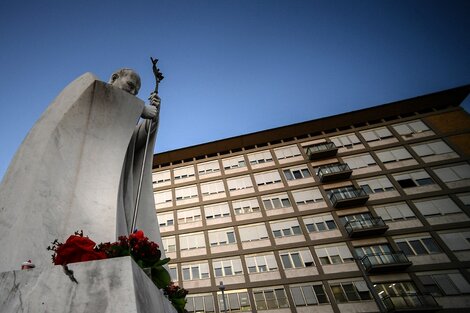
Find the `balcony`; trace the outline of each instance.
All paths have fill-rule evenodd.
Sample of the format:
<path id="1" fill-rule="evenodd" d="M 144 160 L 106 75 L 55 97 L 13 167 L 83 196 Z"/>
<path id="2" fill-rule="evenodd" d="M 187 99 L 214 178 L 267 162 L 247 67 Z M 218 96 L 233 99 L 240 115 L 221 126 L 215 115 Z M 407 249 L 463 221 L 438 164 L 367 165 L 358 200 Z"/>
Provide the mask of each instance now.
<path id="1" fill-rule="evenodd" d="M 373 235 L 377 235 L 385 233 L 388 230 L 389 226 L 385 224 L 382 218 L 378 217 L 379 218 L 371 218 L 373 217 L 367 219 L 353 220 L 347 222 L 344 226 L 350 238 L 357 237 Z"/>
<path id="2" fill-rule="evenodd" d="M 352 171 L 347 164 L 341 164 L 337 163 L 339 164 L 332 164 L 320 167 L 317 172 L 317 176 L 319 177 L 321 182 L 330 182 L 332 181 L 346 179 L 350 177 L 352 173 Z"/>
<path id="3" fill-rule="evenodd" d="M 401 252 L 391 253 L 367 254 L 362 257 L 361 261 L 365 268 L 368 273 L 380 273 L 392 271 L 399 271 L 407 268 L 412 265 L 412 264 L 404 253 L 400 251 Z"/>
<path id="4" fill-rule="evenodd" d="M 307 147 L 307 148 L 306 152 L 309 157 L 310 160 L 316 160 L 329 157 L 335 156 L 337 153 L 338 149 L 333 142 L 325 142 L 323 143 L 317 144 Z"/>
<path id="5" fill-rule="evenodd" d="M 403 312 L 401 313 L 410 312 L 434 312 L 443 309 L 437 302 L 431 294 L 424 294 L 408 293 L 406 294 L 402 294 L 395 296 L 389 296 L 389 295 L 382 297 L 382 301 L 384 304 L 387 310 L 386 312 Z"/>
<path id="6" fill-rule="evenodd" d="M 342 208 L 346 207 L 362 205 L 366 203 L 370 196 L 362 189 L 357 189 L 352 187 L 345 191 L 341 190 L 337 191 L 334 191 L 330 194 L 329 198 L 332 203 L 334 208 Z"/>

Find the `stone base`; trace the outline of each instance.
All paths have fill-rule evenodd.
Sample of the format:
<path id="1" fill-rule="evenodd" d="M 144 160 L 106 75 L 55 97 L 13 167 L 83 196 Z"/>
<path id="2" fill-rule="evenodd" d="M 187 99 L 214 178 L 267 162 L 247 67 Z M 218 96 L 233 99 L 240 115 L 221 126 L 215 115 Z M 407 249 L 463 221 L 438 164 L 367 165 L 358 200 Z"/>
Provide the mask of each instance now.
<path id="1" fill-rule="evenodd" d="M 170 302 L 130 257 L 122 257 L 110 259 L 70 264 L 68 268 L 73 271 L 78 284 L 74 283 L 64 272 L 61 266 L 53 266 L 45 268 L 37 268 L 29 270 L 22 270 L 0 273 L 0 312 L 61 313 L 68 312 L 72 313 L 109 312 L 116 313 L 120 312 L 127 313 L 177 313 Z"/>

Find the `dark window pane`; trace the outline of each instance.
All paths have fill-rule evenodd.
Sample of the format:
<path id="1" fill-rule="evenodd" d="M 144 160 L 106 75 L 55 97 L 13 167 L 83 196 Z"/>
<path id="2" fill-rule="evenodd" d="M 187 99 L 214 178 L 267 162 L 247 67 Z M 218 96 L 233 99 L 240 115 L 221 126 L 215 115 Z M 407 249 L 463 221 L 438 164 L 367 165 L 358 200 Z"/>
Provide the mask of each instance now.
<path id="1" fill-rule="evenodd" d="M 316 228 L 317 226 L 318 231 L 323 231 L 327 230 L 325 224 L 322 222 L 318 222 L 320 223 L 316 223 Z"/>
<path id="2" fill-rule="evenodd" d="M 430 252 L 431 253 L 440 253 L 441 251 L 441 250 L 435 241 L 431 238 L 424 238 L 422 240 L 425 245 Z"/>
<path id="3" fill-rule="evenodd" d="M 407 242 L 398 242 L 397 245 L 401 251 L 405 253 L 405 255 L 410 256 L 414 255 L 414 253 L 409 246 Z"/>
<path id="4" fill-rule="evenodd" d="M 337 302 L 339 303 L 343 303 L 348 301 L 345 295 L 344 294 L 342 289 L 340 285 L 334 285 L 336 286 L 331 286 L 331 289 Z"/>
<path id="5" fill-rule="evenodd" d="M 215 268 L 214 271 L 215 271 L 215 275 L 216 277 L 220 277 L 223 276 L 222 269 L 223 268 Z"/>
<path id="6" fill-rule="evenodd" d="M 282 201 L 282 206 L 285 207 L 290 207 L 291 205 L 289 199 L 285 198 L 280 200 Z"/>
<path id="7" fill-rule="evenodd" d="M 284 170 L 284 174 L 287 180 L 293 180 L 294 178 L 292 174 L 289 170 Z"/>
<path id="8" fill-rule="evenodd" d="M 273 209 L 273 208 L 272 204 L 270 200 L 263 200 L 263 205 L 264 203 L 265 208 L 269 210 L 269 209 Z"/>
<path id="9" fill-rule="evenodd" d="M 337 228 L 335 222 L 331 220 L 330 220 L 326 221 L 326 222 L 328 229 L 333 230 L 331 229 L 335 229 Z"/>
<path id="10" fill-rule="evenodd" d="M 229 244 L 230 243 L 235 243 L 235 237 L 233 232 L 228 232 L 227 234 Z"/>
<path id="11" fill-rule="evenodd" d="M 434 181 L 430 178 L 425 178 L 421 179 L 417 179 L 416 182 L 419 186 L 429 185 L 434 184 Z"/>
<path id="12" fill-rule="evenodd" d="M 301 174 L 300 170 L 296 170 L 292 171 L 293 174 L 295 179 L 299 179 L 303 178 L 302 174 Z"/>
<path id="13" fill-rule="evenodd" d="M 410 240 L 409 243 L 412 247 L 417 255 L 428 254 L 425 248 L 421 242 L 420 240 Z"/>
<path id="14" fill-rule="evenodd" d="M 290 260 L 289 255 L 281 255 L 281 259 L 285 269 L 292 268 L 292 264 Z"/>
<path id="15" fill-rule="evenodd" d="M 309 177 L 311 176 L 309 170 L 307 169 L 302 169 L 303 178 L 304 177 Z"/>
<path id="16" fill-rule="evenodd" d="M 346 294 L 347 299 L 350 301 L 356 301 L 360 300 L 360 299 L 353 284 L 342 284 L 344 290 Z"/>
<path id="17" fill-rule="evenodd" d="M 401 187 L 404 188 L 416 187 L 417 186 L 415 182 L 410 178 L 411 179 L 407 179 L 399 180 L 398 182 Z"/>
<path id="18" fill-rule="evenodd" d="M 274 236 L 280 238 L 278 237 L 282 237 L 281 231 L 279 230 L 274 230 L 273 232 Z"/>
<path id="19" fill-rule="evenodd" d="M 306 227 L 309 232 L 313 232 L 316 231 L 316 230 L 313 224 L 306 224 Z"/>
<path id="20" fill-rule="evenodd" d="M 282 207 L 281 202 L 279 198 L 276 198 L 272 199 L 272 200 L 274 208 L 280 208 Z"/>
<path id="21" fill-rule="evenodd" d="M 319 303 L 328 303 L 328 299 L 323 287 L 323 285 L 314 285 L 313 288 L 316 294 L 317 300 L 318 298 Z"/>
<path id="22" fill-rule="evenodd" d="M 292 230 L 295 235 L 298 235 L 302 234 L 300 227 L 301 226 L 294 226 L 293 225 Z"/>
<path id="23" fill-rule="evenodd" d="M 292 253 L 291 255 L 294 265 L 296 268 L 303 267 L 303 264 L 301 260 L 300 255 L 299 253 Z"/>

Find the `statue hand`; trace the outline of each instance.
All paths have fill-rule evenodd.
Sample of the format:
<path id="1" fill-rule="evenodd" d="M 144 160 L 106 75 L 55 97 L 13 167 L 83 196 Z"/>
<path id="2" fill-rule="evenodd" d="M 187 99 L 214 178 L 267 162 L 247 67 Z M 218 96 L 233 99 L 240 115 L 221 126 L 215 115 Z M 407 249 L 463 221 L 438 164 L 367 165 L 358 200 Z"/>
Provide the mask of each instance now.
<path id="1" fill-rule="evenodd" d="M 157 107 L 150 105 L 145 105 L 143 111 L 141 115 L 142 118 L 147 119 L 155 119 L 157 115 Z"/>
<path id="2" fill-rule="evenodd" d="M 146 105 L 142 113 L 141 117 L 145 119 L 156 119 L 158 116 L 160 109 L 161 100 L 156 93 L 152 92 L 149 98 L 150 102 L 150 105 Z"/>

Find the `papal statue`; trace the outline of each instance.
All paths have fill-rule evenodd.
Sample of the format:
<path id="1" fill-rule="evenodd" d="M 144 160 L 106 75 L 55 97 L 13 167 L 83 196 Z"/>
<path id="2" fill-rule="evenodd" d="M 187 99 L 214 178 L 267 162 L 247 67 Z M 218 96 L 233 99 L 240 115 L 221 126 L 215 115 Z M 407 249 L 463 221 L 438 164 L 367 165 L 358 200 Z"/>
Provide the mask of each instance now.
<path id="1" fill-rule="evenodd" d="M 13 159 L 0 185 L 0 272 L 20 269 L 22 262 L 30 260 L 38 267 L 51 265 L 51 252 L 46 249 L 55 238 L 62 242 L 79 229 L 97 243 L 115 241 L 117 236 L 129 234 L 141 169 L 145 165 L 140 199 L 139 212 L 136 222 L 136 228 L 143 230 L 150 240 L 161 243 L 155 211 L 151 173 L 155 138 L 159 119 L 160 99 L 154 92 L 151 96 L 149 106 L 136 97 L 141 84 L 139 75 L 131 69 L 121 69 L 111 76 L 109 83 L 101 82 L 91 73 L 84 74 L 69 84 L 48 107 L 24 140 Z M 146 158 L 144 151 L 147 135 L 150 130 L 150 137 Z"/>

